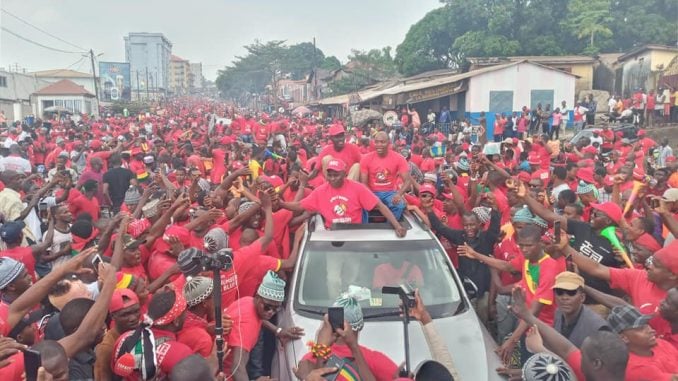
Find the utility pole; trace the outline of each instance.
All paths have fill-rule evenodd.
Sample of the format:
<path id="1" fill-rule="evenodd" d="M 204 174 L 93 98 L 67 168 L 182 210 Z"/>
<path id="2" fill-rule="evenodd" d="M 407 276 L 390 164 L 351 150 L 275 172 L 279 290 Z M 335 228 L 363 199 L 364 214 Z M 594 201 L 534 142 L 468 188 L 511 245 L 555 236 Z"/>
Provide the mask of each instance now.
<path id="1" fill-rule="evenodd" d="M 316 39 L 317 38 L 313 37 L 313 66 L 312 68 L 313 82 L 312 86 L 313 90 L 313 100 L 315 100 L 318 98 L 317 93 L 317 73 L 316 64 L 317 66 L 316 59 Z"/>
<path id="2" fill-rule="evenodd" d="M 96 111 L 95 115 L 99 115 L 99 96 L 98 83 L 97 81 L 95 69 L 94 54 L 92 49 L 90 49 L 89 53 L 90 57 L 92 72 L 92 76 L 94 83 L 95 95 L 96 107 Z"/>
<path id="3" fill-rule="evenodd" d="M 137 102 L 139 102 L 141 101 L 140 94 L 140 89 L 139 76 L 139 72 L 140 71 L 136 70 L 137 88 Z"/>
<path id="4" fill-rule="evenodd" d="M 146 78 L 146 91 L 147 101 L 151 100 L 150 99 L 149 92 L 149 77 L 148 68 L 147 66 L 145 70 Z"/>

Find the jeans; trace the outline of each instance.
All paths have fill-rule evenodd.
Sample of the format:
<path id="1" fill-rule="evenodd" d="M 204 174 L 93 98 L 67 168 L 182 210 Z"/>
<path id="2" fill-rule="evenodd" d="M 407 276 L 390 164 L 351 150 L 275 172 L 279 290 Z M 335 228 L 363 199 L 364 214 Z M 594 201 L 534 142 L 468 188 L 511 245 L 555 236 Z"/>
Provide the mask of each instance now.
<path id="1" fill-rule="evenodd" d="M 400 219 L 405 208 L 405 204 L 401 197 L 400 203 L 394 204 L 392 200 L 395 195 L 396 195 L 397 191 L 382 191 L 378 192 L 374 192 L 377 197 L 389 208 L 394 215 L 396 219 Z"/>
<path id="2" fill-rule="evenodd" d="M 511 299 L 511 295 L 497 295 L 495 300 L 497 313 L 496 321 L 497 327 L 497 342 L 501 345 L 506 338 L 511 334 L 517 325 L 517 319 L 511 312 L 509 307 Z"/>

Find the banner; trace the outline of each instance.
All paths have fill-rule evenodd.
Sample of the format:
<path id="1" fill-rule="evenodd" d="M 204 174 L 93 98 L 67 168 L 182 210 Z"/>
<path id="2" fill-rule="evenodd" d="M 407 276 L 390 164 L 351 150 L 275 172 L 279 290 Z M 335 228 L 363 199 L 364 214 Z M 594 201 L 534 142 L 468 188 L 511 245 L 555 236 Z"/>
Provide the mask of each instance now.
<path id="1" fill-rule="evenodd" d="M 131 101 L 130 63 L 106 62 L 99 62 L 100 93 L 100 100 L 104 102 L 121 101 Z"/>

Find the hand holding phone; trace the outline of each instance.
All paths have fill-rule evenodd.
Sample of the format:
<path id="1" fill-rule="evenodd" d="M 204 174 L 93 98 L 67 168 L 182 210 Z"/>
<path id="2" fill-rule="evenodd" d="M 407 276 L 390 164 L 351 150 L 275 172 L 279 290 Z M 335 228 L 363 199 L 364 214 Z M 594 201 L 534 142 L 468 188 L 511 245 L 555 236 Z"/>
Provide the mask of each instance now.
<path id="1" fill-rule="evenodd" d="M 333 332 L 336 332 L 338 328 L 344 329 L 344 311 L 343 307 L 328 307 L 328 318 Z"/>
<path id="2" fill-rule="evenodd" d="M 41 366 L 41 354 L 35 350 L 29 349 L 24 350 L 24 365 L 26 377 L 26 381 L 37 381 L 38 377 L 38 370 Z"/>
<path id="3" fill-rule="evenodd" d="M 555 221 L 554 224 L 554 233 L 555 237 L 554 242 L 556 243 L 560 243 L 561 239 L 561 221 Z"/>

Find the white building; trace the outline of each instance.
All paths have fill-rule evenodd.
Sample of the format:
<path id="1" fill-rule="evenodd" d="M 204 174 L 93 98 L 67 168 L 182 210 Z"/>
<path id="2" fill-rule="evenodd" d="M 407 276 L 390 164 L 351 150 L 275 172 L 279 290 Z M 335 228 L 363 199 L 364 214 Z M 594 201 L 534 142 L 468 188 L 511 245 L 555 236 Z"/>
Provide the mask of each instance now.
<path id="1" fill-rule="evenodd" d="M 148 88 L 157 91 L 165 91 L 169 88 L 170 76 L 170 61 L 172 45 L 170 41 L 161 33 L 147 33 L 130 33 L 124 38 L 125 46 L 126 62 L 130 63 L 130 70 L 132 95 L 137 94 L 139 90 L 144 91 Z"/>
<path id="2" fill-rule="evenodd" d="M 202 69 L 202 63 L 190 63 L 190 70 L 191 74 L 190 79 L 191 79 L 190 88 L 194 90 L 202 90 L 203 86 L 204 79 Z"/>
<path id="3" fill-rule="evenodd" d="M 54 83 L 66 79 L 78 85 L 83 87 L 88 91 L 93 94 L 96 92 L 94 80 L 92 74 L 66 69 L 52 69 L 54 70 L 35 71 L 37 72 L 28 73 L 49 82 Z"/>
<path id="4" fill-rule="evenodd" d="M 63 108 L 75 114 L 81 113 L 86 114 L 96 113 L 95 102 L 95 96 L 83 87 L 69 80 L 61 80 L 61 81 L 51 84 L 33 93 L 32 100 L 35 115 L 42 116 L 48 108 L 52 107 Z"/>
<path id="5" fill-rule="evenodd" d="M 14 121 L 22 120 L 25 117 L 33 113 L 31 105 L 31 94 L 44 87 L 50 83 L 32 75 L 10 72 L 0 69 L 0 110 L 4 111 L 8 123 Z"/>

